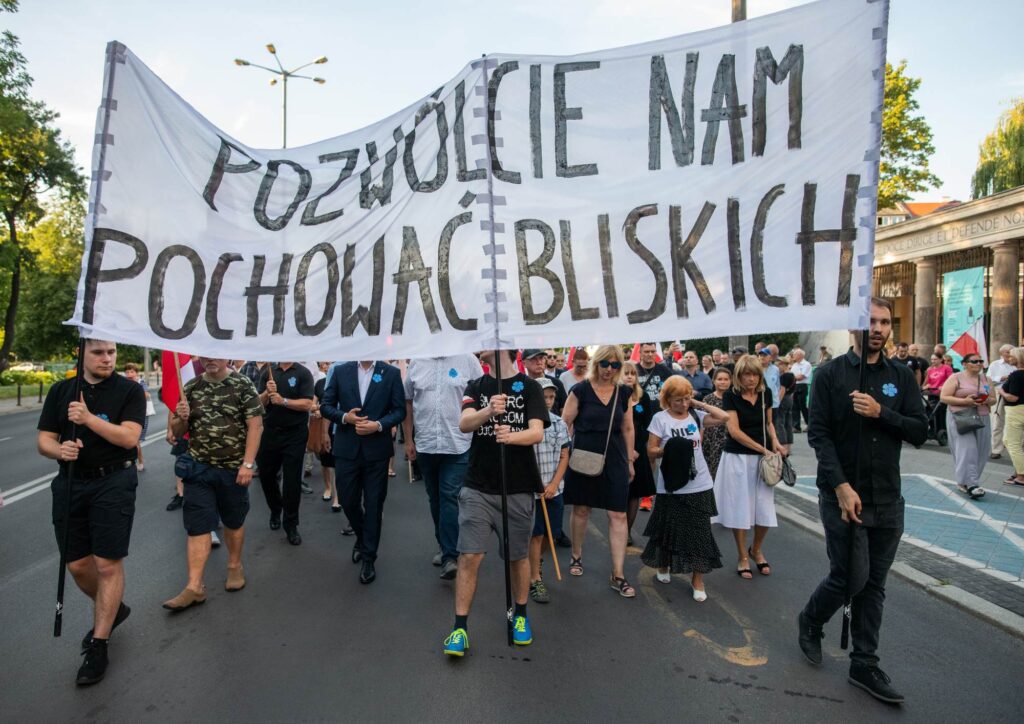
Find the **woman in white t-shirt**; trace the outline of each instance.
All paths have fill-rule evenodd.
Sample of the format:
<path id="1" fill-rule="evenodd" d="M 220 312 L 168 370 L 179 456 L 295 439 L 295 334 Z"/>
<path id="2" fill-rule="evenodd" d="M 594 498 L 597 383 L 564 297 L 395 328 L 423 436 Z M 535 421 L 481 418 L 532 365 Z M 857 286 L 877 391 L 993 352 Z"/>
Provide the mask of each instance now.
<path id="1" fill-rule="evenodd" d="M 692 573 L 693 598 L 700 603 L 708 598 L 703 585 L 703 575 L 722 566 L 721 553 L 713 536 L 710 519 L 717 514 L 713 486 L 714 482 L 707 465 L 701 445 L 701 431 L 702 427 L 725 425 L 729 415 L 722 409 L 694 400 L 692 384 L 682 376 L 672 376 L 664 384 L 659 394 L 662 411 L 653 416 L 648 429 L 648 455 L 652 463 L 660 461 L 656 477 L 656 502 L 645 531 L 649 539 L 641 557 L 644 564 L 657 569 L 657 581 L 664 583 L 671 582 L 671 573 Z M 684 449 L 681 456 L 670 449 L 666 456 L 666 449 L 673 438 L 682 438 L 692 445 L 692 455 Z M 691 460 L 682 467 L 669 464 L 680 459 Z"/>

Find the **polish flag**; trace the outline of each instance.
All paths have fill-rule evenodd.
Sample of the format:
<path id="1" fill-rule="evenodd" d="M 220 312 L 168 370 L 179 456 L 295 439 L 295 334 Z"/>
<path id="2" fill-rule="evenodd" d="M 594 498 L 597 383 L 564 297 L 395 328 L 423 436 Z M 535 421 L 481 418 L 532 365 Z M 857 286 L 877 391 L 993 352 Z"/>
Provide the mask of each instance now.
<path id="1" fill-rule="evenodd" d="M 161 356 L 162 384 L 160 394 L 160 398 L 169 410 L 175 410 L 181 395 L 181 391 L 178 386 L 178 380 L 175 368 L 174 354 L 177 354 L 181 372 L 181 378 L 182 386 L 199 374 L 188 353 L 176 353 L 168 351 L 162 351 Z"/>
<path id="2" fill-rule="evenodd" d="M 639 363 L 640 357 L 640 343 L 635 343 L 632 351 L 630 355 L 629 360 L 635 363 Z"/>
<path id="3" fill-rule="evenodd" d="M 519 373 L 525 374 L 525 369 L 522 354 L 522 349 L 517 350 L 516 359 L 516 366 Z"/>
<path id="4" fill-rule="evenodd" d="M 986 368 L 989 363 L 987 352 L 987 346 L 984 328 L 984 317 L 980 317 L 949 347 L 963 357 L 972 354 L 976 354 L 982 357 L 984 365 Z"/>

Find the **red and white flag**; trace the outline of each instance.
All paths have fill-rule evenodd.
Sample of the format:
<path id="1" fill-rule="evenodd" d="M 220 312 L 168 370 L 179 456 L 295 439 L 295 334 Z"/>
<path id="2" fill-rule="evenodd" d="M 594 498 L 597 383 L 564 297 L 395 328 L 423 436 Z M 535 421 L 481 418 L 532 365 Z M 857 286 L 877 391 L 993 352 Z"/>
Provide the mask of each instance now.
<path id="1" fill-rule="evenodd" d="M 189 353 L 176 353 L 164 350 L 161 355 L 162 384 L 160 394 L 160 398 L 170 411 L 175 410 L 181 394 L 175 369 L 174 355 L 177 354 L 181 372 L 181 380 L 182 386 L 198 375 Z"/>
<path id="2" fill-rule="evenodd" d="M 984 326 L 984 317 L 980 317 L 951 345 L 951 349 L 963 357 L 965 357 L 970 354 L 976 354 L 982 357 L 986 369 L 989 363 Z"/>

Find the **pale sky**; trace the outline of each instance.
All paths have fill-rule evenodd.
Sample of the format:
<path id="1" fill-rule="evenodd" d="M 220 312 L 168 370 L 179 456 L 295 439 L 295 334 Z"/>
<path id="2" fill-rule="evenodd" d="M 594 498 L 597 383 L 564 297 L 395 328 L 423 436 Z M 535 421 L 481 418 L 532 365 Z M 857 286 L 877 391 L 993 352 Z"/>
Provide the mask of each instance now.
<path id="1" fill-rule="evenodd" d="M 0 14 L 0 26 L 18 34 L 34 80 L 34 95 L 59 112 L 62 132 L 76 147 L 80 166 L 88 170 L 102 78 L 104 46 L 109 39 L 123 42 L 198 111 L 243 142 L 256 148 L 281 146 L 281 91 L 268 85 L 269 73 L 232 64 L 235 57 L 273 66 L 264 44 L 273 41 L 287 68 L 327 54 L 330 62 L 310 69 L 328 80 L 323 87 L 301 80 L 289 84 L 289 146 L 297 146 L 360 128 L 404 107 L 450 79 L 466 62 L 488 52 L 567 55 L 668 37 L 730 22 L 730 0 L 549 0 L 416 2 L 411 0 L 293 0 L 289 2 L 258 0 L 22 0 L 18 14 Z M 979 143 L 1014 97 L 1024 96 L 1024 56 L 1018 35 L 1024 24 L 1024 3 L 1019 0 L 892 0 L 888 49 L 891 63 L 907 58 L 911 75 L 924 79 L 918 95 L 922 111 L 934 131 L 933 171 L 943 180 L 942 188 L 919 195 L 918 200 L 937 200 L 945 196 L 967 200 Z M 800 0 L 747 0 L 750 18 L 805 3 Z"/>

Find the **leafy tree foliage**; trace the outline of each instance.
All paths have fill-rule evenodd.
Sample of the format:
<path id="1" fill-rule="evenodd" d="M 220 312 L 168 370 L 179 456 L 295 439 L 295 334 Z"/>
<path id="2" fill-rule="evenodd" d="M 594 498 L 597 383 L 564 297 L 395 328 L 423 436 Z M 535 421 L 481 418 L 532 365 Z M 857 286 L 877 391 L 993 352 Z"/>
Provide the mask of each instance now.
<path id="1" fill-rule="evenodd" d="M 996 128 L 980 144 L 978 165 L 972 179 L 972 198 L 979 198 L 1024 185 L 1024 98 L 1017 98 L 1011 107 L 1000 116 Z"/>
<path id="2" fill-rule="evenodd" d="M 904 59 L 898 66 L 886 65 L 878 202 L 878 209 L 890 208 L 898 202 L 909 200 L 911 194 L 941 185 L 941 180 L 929 170 L 929 158 L 934 152 L 931 129 L 924 117 L 916 114 L 920 106 L 914 96 L 921 84 L 921 79 L 911 77 L 906 74 L 907 63 Z"/>

